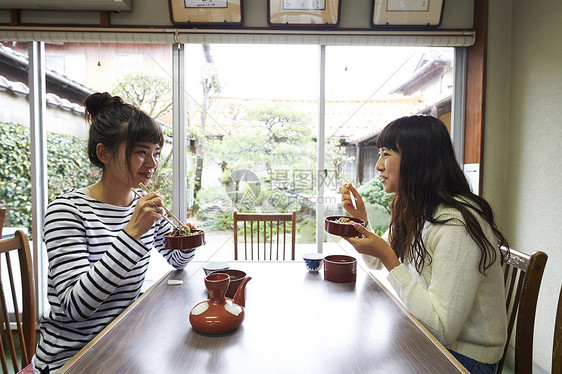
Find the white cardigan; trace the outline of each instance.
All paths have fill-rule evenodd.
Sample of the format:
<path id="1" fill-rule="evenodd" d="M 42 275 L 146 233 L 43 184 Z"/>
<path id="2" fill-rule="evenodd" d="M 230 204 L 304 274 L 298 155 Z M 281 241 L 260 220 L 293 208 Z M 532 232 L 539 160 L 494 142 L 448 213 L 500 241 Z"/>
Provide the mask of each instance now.
<path id="1" fill-rule="evenodd" d="M 426 248 L 431 256 L 431 263 L 424 266 L 420 275 L 412 264 L 402 264 L 389 272 L 387 279 L 409 311 L 447 348 L 481 362 L 488 363 L 498 362 L 502 356 L 507 337 L 506 329 L 507 323 L 505 305 L 503 275 L 500 263 L 501 255 L 498 250 L 497 259 L 491 267 L 486 270 L 486 277 L 479 272 L 480 250 L 464 226 L 456 219 L 445 224 L 436 224 L 426 223 L 422 237 Z M 455 218 L 464 222 L 460 211 L 449 207 L 439 206 L 434 217 L 440 219 Z M 497 242 L 488 224 L 481 217 L 477 218 L 486 236 L 491 243 Z M 381 264 L 377 258 L 364 254 L 363 259 L 369 267 L 380 268 Z"/>

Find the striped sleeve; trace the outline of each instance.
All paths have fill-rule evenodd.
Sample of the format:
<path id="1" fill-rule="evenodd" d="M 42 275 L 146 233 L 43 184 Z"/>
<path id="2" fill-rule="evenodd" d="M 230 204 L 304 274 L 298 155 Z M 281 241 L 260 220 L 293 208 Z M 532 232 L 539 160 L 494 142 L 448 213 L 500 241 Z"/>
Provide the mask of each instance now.
<path id="1" fill-rule="evenodd" d="M 60 311 L 72 320 L 81 321 L 88 319 L 119 285 L 134 267 L 148 252 L 145 247 L 120 229 L 116 237 L 112 238 L 108 247 L 101 257 L 99 261 L 91 262 L 88 247 L 98 240 L 94 235 L 86 230 L 85 222 L 88 218 L 82 215 L 79 209 L 67 198 L 57 198 L 49 206 L 46 213 L 44 224 L 44 236 L 49 262 L 49 269 L 55 293 L 60 302 Z M 90 226 L 96 223 L 88 222 Z"/>

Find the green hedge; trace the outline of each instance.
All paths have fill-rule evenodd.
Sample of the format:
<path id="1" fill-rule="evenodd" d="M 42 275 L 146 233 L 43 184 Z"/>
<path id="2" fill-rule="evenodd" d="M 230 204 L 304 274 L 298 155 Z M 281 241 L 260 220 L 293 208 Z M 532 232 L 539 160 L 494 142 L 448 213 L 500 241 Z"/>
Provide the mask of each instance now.
<path id="1" fill-rule="evenodd" d="M 32 216 L 31 211 L 30 135 L 28 127 L 20 124 L 0 122 L 0 170 L 0 204 L 9 208 L 8 219 L 5 225 L 27 227 L 31 233 Z M 87 156 L 85 139 L 53 133 L 48 133 L 47 138 L 48 195 L 49 201 L 59 194 L 73 188 L 91 185 L 96 179 Z"/>

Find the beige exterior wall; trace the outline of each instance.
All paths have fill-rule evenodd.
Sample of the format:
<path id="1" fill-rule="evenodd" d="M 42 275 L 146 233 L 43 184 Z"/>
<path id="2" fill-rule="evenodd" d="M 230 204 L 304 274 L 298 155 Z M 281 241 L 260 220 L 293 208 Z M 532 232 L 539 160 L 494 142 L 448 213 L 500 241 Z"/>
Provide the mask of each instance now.
<path id="1" fill-rule="evenodd" d="M 47 105 L 46 118 L 46 131 L 86 138 L 88 133 L 88 129 L 83 115 L 57 107 Z M 27 96 L 19 96 L 4 92 L 0 92 L 0 106 L 3 110 L 0 110 L 0 122 L 9 122 L 18 123 L 29 126 L 29 104 Z"/>
<path id="2" fill-rule="evenodd" d="M 18 96 L 14 95 L 4 92 L 0 92 L 0 106 L 3 110 L 0 110 L 0 122 L 8 122 L 25 124 L 29 126 L 29 105 L 28 100 L 26 96 Z"/>

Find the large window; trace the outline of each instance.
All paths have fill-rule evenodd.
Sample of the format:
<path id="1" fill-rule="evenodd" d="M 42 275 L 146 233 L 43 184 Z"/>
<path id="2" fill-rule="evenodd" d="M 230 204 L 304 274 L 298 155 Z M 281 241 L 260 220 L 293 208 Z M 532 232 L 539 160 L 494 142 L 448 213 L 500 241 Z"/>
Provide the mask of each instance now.
<path id="1" fill-rule="evenodd" d="M 390 196 L 375 192 L 382 189 L 374 166 L 377 158 L 377 151 L 374 145 L 378 132 L 390 121 L 401 116 L 417 113 L 432 113 L 450 125 L 453 84 L 453 48 L 387 47 L 326 47 L 325 75 L 321 77 L 321 48 L 317 46 L 259 45 L 187 45 L 187 77 L 188 116 L 187 135 L 192 141 L 188 189 L 192 192 L 190 203 L 190 218 L 206 231 L 212 248 L 207 254 L 214 259 L 232 260 L 232 211 L 275 212 L 297 210 L 297 255 L 320 248 L 317 241 L 328 242 L 325 250 L 340 250 L 337 238 L 325 235 L 316 236 L 317 221 L 328 215 L 343 213 L 337 188 L 344 182 L 352 182 L 366 194 L 372 224 L 380 233 L 388 227 Z M 324 112 L 319 112 L 320 80 L 325 80 Z M 324 166 L 318 169 L 317 146 L 324 148 Z M 324 120 L 324 136 L 319 143 L 321 116 Z"/>
<path id="2" fill-rule="evenodd" d="M 84 149 L 88 130 L 80 103 L 91 92 L 106 91 L 120 96 L 145 110 L 164 127 L 166 140 L 159 173 L 149 187 L 162 192 L 167 207 L 172 208 L 175 198 L 187 196 L 186 213 L 188 219 L 206 231 L 207 244 L 197 255 L 198 260 L 233 260 L 232 211 L 297 212 L 297 259 L 306 251 L 340 251 L 343 247 L 337 239 L 321 232 L 325 215 L 343 213 L 337 188 L 344 182 L 352 182 L 366 195 L 371 222 L 376 230 L 384 231 L 389 223 L 388 196 L 382 194 L 374 165 L 378 155 L 374 145 L 378 131 L 392 119 L 412 113 L 427 113 L 437 116 L 450 127 L 454 70 L 454 48 L 447 48 L 292 45 L 184 44 L 186 64 L 176 62 L 178 46 L 153 44 L 45 43 L 47 104 L 45 115 L 49 199 L 69 189 L 88 185 L 97 181 L 96 171 L 91 169 Z M 14 64 L 25 64 L 27 45 L 20 43 L 2 43 L 0 83 L 9 88 L 0 90 L 0 98 L 5 104 L 1 119 L 3 131 L 15 123 L 26 124 L 27 103 L 28 79 L 20 74 L 26 67 L 14 69 Z M 185 181 L 174 175 L 174 142 L 179 136 L 187 140 L 186 150 L 176 150 L 176 155 L 188 154 Z M 184 123 L 174 123 L 173 102 L 178 85 L 185 100 L 181 104 Z M 31 202 L 23 201 L 19 221 L 11 224 L 31 228 Z M 25 200 L 28 193 L 16 186 L 9 191 Z M 2 205 L 15 204 L 16 199 L 3 194 Z M 160 256 L 154 255 L 155 266 L 166 266 Z M 181 190 L 173 191 L 174 178 Z M 21 169 L 9 177 L 26 174 Z M 162 273 L 159 268 L 151 277 L 156 278 Z M 7 186 L 3 176 L 1 188 Z M 174 128 L 183 130 L 174 134 Z"/>

